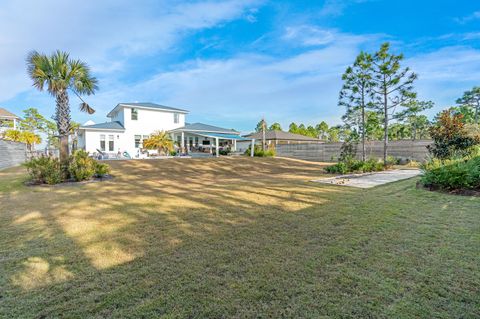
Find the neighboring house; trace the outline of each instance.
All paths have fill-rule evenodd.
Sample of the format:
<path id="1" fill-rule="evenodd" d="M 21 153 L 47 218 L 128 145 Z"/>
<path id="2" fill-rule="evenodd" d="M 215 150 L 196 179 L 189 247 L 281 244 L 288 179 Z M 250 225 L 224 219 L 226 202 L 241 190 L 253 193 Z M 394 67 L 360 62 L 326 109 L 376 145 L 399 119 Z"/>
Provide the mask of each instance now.
<path id="1" fill-rule="evenodd" d="M 20 117 L 19 117 L 14 114 L 3 108 L 0 108 L 0 134 L 8 129 L 16 129 L 18 128 L 18 124 L 20 120 Z"/>
<path id="2" fill-rule="evenodd" d="M 185 118 L 189 111 L 185 110 L 151 103 L 120 103 L 106 115 L 110 118 L 110 122 L 80 126 L 78 134 L 78 147 L 92 153 L 101 152 L 117 154 L 127 152 L 130 157 L 139 157 L 142 150 L 143 140 L 149 137 L 154 131 L 165 131 L 170 132 L 173 139 L 183 153 L 196 152 L 206 152 L 211 153 L 215 148 L 217 156 L 221 147 L 229 147 L 235 149 L 236 140 L 244 140 L 237 131 L 199 123 L 191 124 L 185 124 Z"/>
<path id="3" fill-rule="evenodd" d="M 293 133 L 283 131 L 275 130 L 269 130 L 265 132 L 265 137 L 266 143 L 269 147 L 274 146 L 278 144 L 293 144 L 324 143 L 324 141 L 320 139 Z M 243 136 L 249 140 L 253 139 L 256 145 L 262 145 L 263 133 L 261 132 L 257 132 Z M 244 152 L 250 145 L 250 143 L 240 142 L 238 145 L 238 150 Z"/>

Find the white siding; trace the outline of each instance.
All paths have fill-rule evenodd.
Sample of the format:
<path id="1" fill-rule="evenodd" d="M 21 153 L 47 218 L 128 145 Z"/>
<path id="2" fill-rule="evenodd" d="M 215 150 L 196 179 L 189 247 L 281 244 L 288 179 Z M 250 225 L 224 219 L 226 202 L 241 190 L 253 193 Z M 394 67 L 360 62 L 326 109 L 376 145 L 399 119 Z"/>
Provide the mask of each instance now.
<path id="1" fill-rule="evenodd" d="M 185 125 L 185 113 L 179 113 L 179 123 L 174 123 L 174 111 L 166 111 L 150 109 L 137 108 L 138 120 L 131 120 L 131 111 L 132 107 L 124 107 L 119 109 L 118 113 L 112 114 L 111 121 L 118 121 L 125 127 L 125 132 L 95 129 L 82 130 L 83 137 L 79 139 L 79 147 L 84 149 L 91 153 L 96 152 L 100 147 L 100 135 L 105 133 L 106 139 L 106 152 L 108 152 L 108 135 L 114 134 L 114 153 L 127 151 L 134 158 L 139 148 L 135 148 L 135 135 L 147 136 L 156 131 L 166 131 L 181 127 Z"/>

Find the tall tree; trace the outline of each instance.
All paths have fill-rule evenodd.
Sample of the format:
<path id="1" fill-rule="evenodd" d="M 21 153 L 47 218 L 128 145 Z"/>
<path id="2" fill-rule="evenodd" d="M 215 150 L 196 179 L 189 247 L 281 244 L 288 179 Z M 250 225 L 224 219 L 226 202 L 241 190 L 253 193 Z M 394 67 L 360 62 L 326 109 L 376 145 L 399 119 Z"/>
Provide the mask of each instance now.
<path id="1" fill-rule="evenodd" d="M 270 124 L 269 130 L 275 130 L 280 131 L 282 130 L 281 125 L 277 122 L 273 123 L 271 126 Z"/>
<path id="2" fill-rule="evenodd" d="M 417 96 L 413 91 L 413 82 L 417 79 L 417 75 L 410 71 L 409 67 L 402 68 L 400 63 L 404 59 L 403 54 L 396 55 L 389 52 L 390 48 L 390 43 L 385 43 L 381 45 L 380 50 L 374 54 L 371 67 L 372 79 L 375 83 L 373 90 L 375 97 L 374 101 L 375 105 L 381 113 L 383 117 L 384 135 L 384 149 L 383 156 L 384 164 L 387 165 L 388 147 L 388 131 L 390 119 L 394 117 L 398 108 L 406 104 L 409 100 L 413 99 Z"/>
<path id="3" fill-rule="evenodd" d="M 416 99 L 412 99 L 405 104 L 405 110 L 404 110 L 396 115 L 396 119 L 405 121 L 406 124 L 410 126 L 411 130 L 411 138 L 416 141 L 418 131 L 425 128 L 424 126 L 429 124 L 425 122 L 425 116 L 419 115 L 426 110 L 430 109 L 434 106 L 434 102 L 430 101 L 420 101 Z"/>
<path id="4" fill-rule="evenodd" d="M 327 123 L 324 121 L 320 122 L 322 123 L 317 124 L 315 128 L 317 132 L 317 137 L 323 140 L 327 139 L 328 131 L 329 127 Z"/>
<path id="5" fill-rule="evenodd" d="M 381 140 L 383 136 L 383 131 L 381 123 L 382 123 L 382 120 L 378 113 L 374 111 L 367 111 L 366 114 L 366 121 L 365 125 L 366 139 L 369 140 Z"/>
<path id="6" fill-rule="evenodd" d="M 474 116 L 474 123 L 477 124 L 479 123 L 480 103 L 480 87 L 475 86 L 471 90 L 467 91 L 465 91 L 462 97 L 458 99 L 457 99 L 456 103 L 460 105 L 469 109 L 473 110 Z"/>
<path id="7" fill-rule="evenodd" d="M 56 99 L 56 108 L 54 118 L 56 122 L 60 140 L 60 158 L 61 162 L 66 162 L 69 154 L 69 148 L 68 139 L 71 128 L 71 118 L 69 100 L 69 91 L 75 94 L 81 101 L 80 106 L 80 110 L 91 114 L 95 112 L 80 96 L 94 94 L 97 89 L 97 79 L 93 77 L 87 64 L 79 60 L 71 59 L 67 52 L 57 51 L 49 56 L 33 51 L 28 56 L 27 61 L 28 73 L 33 81 L 33 86 L 42 92 L 45 88 Z"/>
<path id="8" fill-rule="evenodd" d="M 44 116 L 40 114 L 36 108 L 29 108 L 23 111 L 24 114 L 22 119 L 20 122 L 20 128 L 25 131 L 34 132 L 40 132 L 45 133 L 45 130 L 46 120 Z"/>
<path id="9" fill-rule="evenodd" d="M 318 138 L 318 134 L 316 129 L 313 126 L 309 125 L 306 130 L 307 136 L 314 137 L 314 138 Z"/>
<path id="10" fill-rule="evenodd" d="M 296 133 L 294 134 L 298 133 L 298 127 L 296 123 L 292 122 L 289 126 L 289 132 L 292 133 Z"/>
<path id="11" fill-rule="evenodd" d="M 362 154 L 362 160 L 366 160 L 366 151 L 365 147 L 366 133 L 365 127 L 366 119 L 366 109 L 372 107 L 373 92 L 372 89 L 375 83 L 372 79 L 372 74 L 371 70 L 372 62 L 372 56 L 364 52 L 361 52 L 357 57 L 353 65 L 348 67 L 342 77 L 344 83 L 339 96 L 339 106 L 346 107 L 346 113 L 342 118 L 345 123 L 358 129 L 361 136 Z"/>
<path id="12" fill-rule="evenodd" d="M 262 128 L 265 126 L 267 126 L 267 124 L 264 118 L 262 118 L 257 124 L 255 128 L 255 132 L 262 132 Z"/>

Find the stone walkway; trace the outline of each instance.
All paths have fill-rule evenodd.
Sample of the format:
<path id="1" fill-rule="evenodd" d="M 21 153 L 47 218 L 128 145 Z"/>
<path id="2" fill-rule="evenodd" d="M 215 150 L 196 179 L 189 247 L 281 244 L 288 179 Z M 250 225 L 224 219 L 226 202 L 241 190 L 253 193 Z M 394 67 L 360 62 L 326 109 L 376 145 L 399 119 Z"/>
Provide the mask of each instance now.
<path id="1" fill-rule="evenodd" d="M 416 169 L 410 169 L 402 170 L 396 169 L 398 170 L 392 170 L 381 172 L 347 175 L 339 176 L 328 178 L 313 180 L 313 182 L 317 182 L 327 184 L 332 184 L 336 185 L 356 187 L 361 188 L 370 188 L 388 183 L 410 178 L 416 176 L 420 174 L 420 170 Z"/>

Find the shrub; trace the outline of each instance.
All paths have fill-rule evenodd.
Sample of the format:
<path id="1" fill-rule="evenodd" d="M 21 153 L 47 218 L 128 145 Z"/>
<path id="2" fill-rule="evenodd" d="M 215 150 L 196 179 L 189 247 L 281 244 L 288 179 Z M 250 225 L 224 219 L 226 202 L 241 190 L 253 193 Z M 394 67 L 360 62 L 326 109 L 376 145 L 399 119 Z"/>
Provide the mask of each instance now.
<path id="1" fill-rule="evenodd" d="M 62 169 L 62 165 L 57 158 L 45 156 L 34 158 L 24 164 L 29 174 L 29 178 L 31 182 L 41 184 L 57 184 L 69 179 L 70 178 L 76 181 L 88 180 L 94 176 L 99 177 L 103 177 L 109 173 L 109 166 L 104 163 L 99 163 L 92 158 L 88 157 L 88 153 L 82 150 L 77 150 L 69 159 L 67 163 L 66 163 L 69 176 L 65 176 Z"/>
<path id="2" fill-rule="evenodd" d="M 434 159 L 422 165 L 423 175 L 421 181 L 425 186 L 432 187 L 436 187 L 442 189 L 452 190 L 465 189 L 480 189 L 480 156 L 476 157 L 443 161 L 438 159 Z"/>
<path id="3" fill-rule="evenodd" d="M 69 160 L 68 169 L 71 178 L 77 181 L 81 181 L 91 179 L 95 175 L 96 171 L 96 161 L 88 156 L 88 152 L 81 150 L 76 150 L 70 158 Z"/>
<path id="4" fill-rule="evenodd" d="M 45 184 L 56 184 L 60 183 L 65 179 L 62 175 L 61 165 L 59 160 L 55 158 L 46 156 L 42 156 L 37 158 L 34 158 L 25 163 L 24 165 L 29 173 L 30 181 L 34 183 Z"/>
<path id="5" fill-rule="evenodd" d="M 400 159 L 394 157 L 394 156 L 388 155 L 390 156 L 387 156 L 386 162 L 386 166 L 389 167 L 393 167 L 391 166 L 396 165 L 400 164 Z"/>
<path id="6" fill-rule="evenodd" d="M 95 162 L 95 176 L 100 178 L 105 176 L 109 174 L 109 171 L 110 169 L 108 165 L 104 163 L 100 163 L 96 161 Z"/>
<path id="7" fill-rule="evenodd" d="M 257 145 L 255 145 L 254 150 L 254 156 L 257 157 L 273 157 L 277 154 L 276 153 L 274 149 L 270 149 L 266 150 L 265 151 L 261 149 L 261 146 Z M 245 155 L 250 155 L 251 153 L 251 147 L 250 147 L 245 151 Z"/>
<path id="8" fill-rule="evenodd" d="M 230 152 L 230 150 L 228 149 L 222 149 L 220 150 L 219 151 L 219 155 L 221 155 L 225 156 L 229 154 Z"/>
<path id="9" fill-rule="evenodd" d="M 333 174 L 344 174 L 348 173 L 348 169 L 346 163 L 344 162 L 340 162 L 334 165 L 328 166 L 325 169 L 326 172 Z"/>
<path id="10" fill-rule="evenodd" d="M 433 144 L 428 146 L 428 149 L 431 155 L 437 158 L 446 159 L 457 157 L 463 157 L 469 155 L 473 146 L 480 144 L 480 138 L 466 128 L 462 120 L 464 115 L 452 113 L 452 110 L 444 110 L 439 116 L 436 124 L 430 128 L 429 132 L 433 140 Z"/>
<path id="11" fill-rule="evenodd" d="M 375 159 L 371 159 L 364 161 L 353 159 L 347 159 L 334 165 L 329 166 L 325 168 L 325 171 L 329 173 L 336 174 L 359 173 L 364 173 L 369 172 L 380 171 L 384 170 L 383 163 Z"/>

